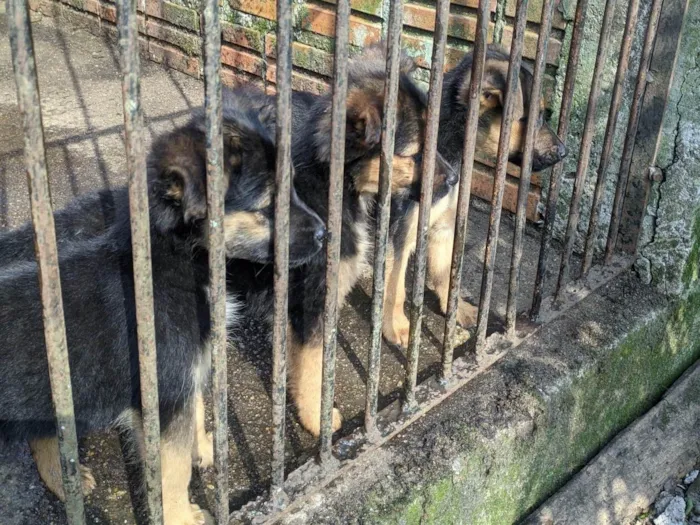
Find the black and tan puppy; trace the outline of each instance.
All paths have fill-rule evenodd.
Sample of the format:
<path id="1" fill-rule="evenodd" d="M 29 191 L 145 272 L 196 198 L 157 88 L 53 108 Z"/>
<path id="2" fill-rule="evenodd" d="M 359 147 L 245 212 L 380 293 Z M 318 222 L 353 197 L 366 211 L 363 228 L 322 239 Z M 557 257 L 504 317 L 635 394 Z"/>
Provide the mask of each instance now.
<path id="1" fill-rule="evenodd" d="M 532 164 L 533 171 L 543 170 L 559 162 L 567 153 L 564 145 L 545 120 L 544 99 L 531 100 L 532 70 L 524 63 L 520 72 L 509 147 L 509 161 L 519 166 L 522 160 L 529 108 L 532 102 L 540 107 Z M 461 172 L 461 166 L 468 105 L 468 94 L 473 56 L 468 53 L 459 65 L 445 75 L 442 97 L 438 144 L 438 150 L 457 172 Z M 483 157 L 496 159 L 504 106 L 509 56 L 502 48 L 491 45 L 487 51 L 480 103 L 476 152 Z M 405 276 L 409 258 L 415 248 L 416 231 L 418 212 L 416 205 L 406 213 L 405 224 L 408 232 L 404 239 L 396 238 L 393 243 L 392 260 L 388 276 L 383 331 L 385 338 L 391 343 L 403 346 L 408 344 L 409 321 L 404 312 L 405 292 Z M 428 286 L 437 294 L 443 314 L 447 308 L 449 281 L 457 202 L 457 188 L 453 188 L 443 199 L 435 199 L 431 211 L 431 229 L 429 235 L 427 275 Z M 471 326 L 476 318 L 476 308 L 460 299 L 457 320 L 463 326 Z"/>
<path id="2" fill-rule="evenodd" d="M 340 306 L 370 262 L 373 243 L 374 205 L 378 190 L 381 128 L 383 112 L 386 59 L 382 48 L 371 48 L 350 62 L 349 66 L 340 267 L 339 274 L 339 302 Z M 290 350 L 289 387 L 302 425 L 314 435 L 319 435 L 322 374 L 322 325 L 325 291 L 325 250 L 290 273 L 289 314 L 289 345 Z M 293 96 L 293 117 L 292 154 L 296 173 L 295 186 L 301 198 L 324 219 L 328 217 L 328 192 L 330 172 L 331 116 L 331 97 L 296 92 Z M 397 231 L 409 204 L 415 202 L 420 192 L 420 179 L 426 108 L 426 97 L 410 78 L 411 60 L 403 59 L 399 87 L 395 149 L 392 183 L 392 230 Z M 259 309 L 257 317 L 270 317 L 272 306 L 272 271 L 243 261 L 229 262 L 230 274 L 246 285 L 239 293 L 247 294 L 246 303 Z M 444 196 L 458 180 L 457 175 L 443 159 L 438 158 L 434 186 L 434 194 Z M 238 97 L 259 100 L 261 105 L 274 103 L 274 99 L 265 95 L 239 91 L 228 93 L 225 100 L 234 101 Z M 335 409 L 332 429 L 337 430 L 341 425 L 341 414 Z M 236 283 L 229 283 L 230 289 L 236 289 Z"/>
<path id="3" fill-rule="evenodd" d="M 161 436 L 161 452 L 164 518 L 166 525 L 206 523 L 207 515 L 189 501 L 188 492 L 194 443 L 200 448 L 194 453 L 205 461 L 211 458 L 211 440 L 203 431 L 201 416 L 201 392 L 209 365 L 208 258 L 206 240 L 206 163 L 204 118 L 200 115 L 184 126 L 155 141 L 148 162 L 152 262 Z M 140 439 L 140 400 L 130 226 L 126 190 L 110 192 L 113 215 L 100 234 L 100 220 L 78 222 L 92 225 L 94 235 L 62 244 L 59 261 L 76 424 L 80 436 L 115 425 L 129 429 L 136 438 L 137 450 Z M 17 259 L 0 270 L 0 438 L 29 440 L 42 478 L 60 498 L 63 494 L 59 473 L 55 423 L 49 382 L 36 263 Z M 228 186 L 225 197 L 225 235 L 227 256 L 246 258 L 263 264 L 271 259 L 275 154 L 274 142 L 253 114 L 227 109 L 224 120 L 224 158 Z M 320 250 L 325 232 L 322 221 L 292 193 L 291 218 L 296 226 L 290 237 L 290 261 L 299 264 Z M 84 200 L 73 209 L 100 215 Z M 27 236 L 27 226 L 17 231 L 17 240 Z M 236 304 L 231 301 L 227 313 L 235 316 Z M 94 481 L 83 468 L 85 485 Z M 12 231 L 2 240 L 9 245 Z M 71 222 L 63 218 L 61 229 Z"/>

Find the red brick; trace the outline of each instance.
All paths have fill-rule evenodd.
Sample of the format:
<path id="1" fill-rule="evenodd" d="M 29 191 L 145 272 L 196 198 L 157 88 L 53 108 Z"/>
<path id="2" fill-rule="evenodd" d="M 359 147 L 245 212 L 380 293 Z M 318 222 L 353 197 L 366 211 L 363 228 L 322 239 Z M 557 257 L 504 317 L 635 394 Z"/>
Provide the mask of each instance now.
<path id="1" fill-rule="evenodd" d="M 249 28 L 223 22 L 222 25 L 222 33 L 223 41 L 260 52 L 263 50 L 263 35 L 259 32 Z"/>
<path id="2" fill-rule="evenodd" d="M 223 84 L 230 87 L 235 87 L 242 84 L 253 84 L 263 88 L 263 83 L 262 78 L 254 76 L 239 70 L 223 67 L 221 71 L 221 79 Z"/>
<path id="3" fill-rule="evenodd" d="M 292 89 L 298 91 L 305 91 L 320 94 L 328 93 L 328 84 L 322 80 L 297 71 L 292 71 Z M 274 85 L 276 78 L 276 66 L 273 64 L 269 64 L 267 70 L 266 80 Z"/>
<path id="4" fill-rule="evenodd" d="M 472 175 L 472 194 L 479 198 L 490 202 L 492 198 L 494 179 L 494 174 L 492 169 L 475 163 Z M 515 213 L 517 206 L 517 198 L 518 186 L 517 182 L 507 178 L 505 184 L 503 202 L 502 208 Z M 535 188 L 528 193 L 526 219 L 532 221 L 538 221 L 540 218 L 537 210 L 540 199 L 539 191 Z"/>
<path id="5" fill-rule="evenodd" d="M 185 52 L 177 48 L 154 41 L 149 41 L 149 55 L 152 61 L 166 65 L 196 78 L 200 78 L 200 62 L 197 58 L 188 56 Z"/>
<path id="6" fill-rule="evenodd" d="M 237 69 L 262 77 L 264 70 L 264 63 L 262 58 L 253 54 L 227 46 L 222 46 L 221 57 L 223 63 L 235 69 Z"/>
<path id="7" fill-rule="evenodd" d="M 265 18 L 269 20 L 276 20 L 276 2 L 273 0 L 228 0 L 231 8 L 233 9 Z"/>
<path id="8" fill-rule="evenodd" d="M 299 19 L 299 27 L 325 36 L 335 37 L 335 13 L 333 9 L 324 8 L 313 4 L 305 4 L 304 9 L 304 16 Z M 378 24 L 371 23 L 359 17 L 351 15 L 349 22 L 349 42 L 359 47 L 364 47 L 378 41 L 381 37 L 381 26 Z"/>
<path id="9" fill-rule="evenodd" d="M 298 67 L 329 77 L 333 76 L 333 65 L 334 59 L 332 54 L 326 52 L 305 44 L 298 42 L 293 42 L 292 47 L 292 58 L 293 66 Z M 267 35 L 265 43 L 265 49 L 266 55 L 272 58 L 276 58 L 276 35 Z"/>
<path id="10" fill-rule="evenodd" d="M 194 10 L 163 0 L 145 0 L 145 9 L 148 16 L 159 18 L 177 26 L 182 27 L 191 31 L 199 31 L 199 14 Z"/>
<path id="11" fill-rule="evenodd" d="M 478 8 L 479 4 L 479 0 L 451 0 L 450 3 L 469 7 L 474 8 Z M 490 11 L 495 12 L 497 5 L 497 0 L 491 0 L 490 4 Z"/>
<path id="12" fill-rule="evenodd" d="M 146 24 L 146 34 L 151 37 L 161 40 L 178 47 L 191 56 L 197 56 L 201 55 L 201 40 L 196 36 L 186 32 L 177 29 L 164 23 L 154 19 L 149 19 Z"/>
<path id="13" fill-rule="evenodd" d="M 532 31 L 526 31 L 524 39 L 523 56 L 532 59 L 536 57 L 538 34 Z M 548 64 L 558 65 L 558 61 L 561 50 L 561 41 L 555 38 L 550 37 L 548 45 L 547 62 Z M 506 49 L 510 49 L 513 35 L 513 26 L 505 26 L 503 33 L 502 44 Z"/>
<path id="14" fill-rule="evenodd" d="M 382 0 L 351 0 L 350 4 L 352 10 L 378 16 L 381 16 L 382 10 Z M 323 2 L 335 5 L 337 4 L 336 0 L 322 0 Z"/>

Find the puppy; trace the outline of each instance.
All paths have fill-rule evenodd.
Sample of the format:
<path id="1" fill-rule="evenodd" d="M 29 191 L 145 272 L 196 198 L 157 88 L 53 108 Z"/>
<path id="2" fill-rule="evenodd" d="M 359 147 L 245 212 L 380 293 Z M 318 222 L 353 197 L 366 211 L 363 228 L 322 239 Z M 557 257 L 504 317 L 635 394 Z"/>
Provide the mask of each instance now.
<path id="1" fill-rule="evenodd" d="M 195 430 L 203 432 L 203 420 L 195 422 L 195 413 L 201 413 L 201 391 L 210 364 L 209 339 L 208 271 L 206 206 L 206 143 L 204 121 L 202 113 L 186 125 L 156 140 L 148 160 L 148 177 L 160 419 L 164 522 L 169 525 L 206 523 L 207 514 L 189 501 L 188 495 Z M 113 192 L 113 218 L 100 234 L 101 223 L 91 222 L 94 235 L 63 244 L 59 260 L 76 423 L 79 436 L 113 426 L 126 427 L 136 438 L 138 451 L 140 439 L 140 396 L 130 226 L 126 189 Z M 56 428 L 48 375 L 36 262 L 16 260 L 0 269 L 0 398 L 0 437 L 11 440 L 29 439 L 41 477 L 59 497 L 63 496 L 56 442 Z M 225 197 L 225 238 L 227 255 L 264 263 L 271 261 L 275 148 L 269 133 L 252 114 L 227 107 L 224 118 L 224 167 L 228 185 Z M 291 219 L 296 226 L 290 237 L 290 262 L 300 263 L 319 252 L 325 232 L 321 220 L 291 192 Z M 198 457 L 212 458 L 210 435 L 197 435 Z M 235 315 L 237 304 L 230 299 L 227 315 Z M 93 480 L 84 468 L 83 481 L 90 487 Z M 16 237 L 26 236 L 26 226 Z"/>
<path id="2" fill-rule="evenodd" d="M 379 182 L 381 126 L 383 115 L 386 58 L 382 47 L 372 47 L 349 63 L 342 216 L 338 301 L 340 306 L 371 261 L 375 222 L 374 211 Z M 289 311 L 289 387 L 301 424 L 313 435 L 319 435 L 322 379 L 322 324 L 325 295 L 326 255 L 323 251 L 290 273 Z M 295 186 L 302 199 L 325 220 L 328 215 L 328 192 L 330 171 L 331 119 L 331 95 L 319 96 L 306 93 L 294 93 L 292 117 L 292 156 L 296 173 Z M 399 232 L 406 209 L 419 198 L 423 140 L 426 114 L 426 96 L 408 76 L 413 66 L 411 60 L 405 57 L 401 61 L 391 195 L 391 231 Z M 272 310 L 272 270 L 246 261 L 229 261 L 229 275 L 238 277 L 237 283 L 228 282 L 230 290 L 245 285 L 237 292 L 246 296 L 246 302 L 258 318 L 270 318 Z M 437 197 L 444 196 L 459 181 L 456 172 L 438 155 L 433 191 Z M 274 98 L 249 90 L 227 92 L 224 101 L 233 101 L 240 97 L 257 102 L 261 106 L 273 104 Z M 332 428 L 338 431 L 342 422 L 340 412 L 334 408 Z"/>
<path id="3" fill-rule="evenodd" d="M 536 172 L 548 168 L 562 160 L 566 154 L 566 148 L 545 120 L 544 99 L 531 100 L 532 72 L 528 65 L 523 64 L 520 71 L 509 149 L 509 161 L 521 166 L 529 108 L 532 103 L 538 104 L 540 108 L 531 169 Z M 437 150 L 459 174 L 461 168 L 468 102 L 468 95 L 473 57 L 470 53 L 452 70 L 444 76 Z M 393 239 L 390 265 L 388 275 L 383 327 L 383 335 L 388 342 L 404 347 L 408 345 L 409 321 L 404 312 L 405 292 L 405 276 L 409 258 L 415 249 L 418 210 L 415 204 L 406 214 L 404 222 L 408 234 Z M 431 228 L 429 234 L 427 270 L 427 285 L 438 296 L 441 310 L 446 314 L 447 307 L 457 205 L 458 189 L 454 187 L 443 197 L 434 199 L 431 211 Z M 477 155 L 496 159 L 503 113 L 503 105 L 506 89 L 509 56 L 501 47 L 490 45 L 487 51 L 480 104 L 476 148 Z M 458 305 L 457 320 L 460 325 L 467 327 L 474 324 L 477 312 L 475 307 L 460 299 Z"/>

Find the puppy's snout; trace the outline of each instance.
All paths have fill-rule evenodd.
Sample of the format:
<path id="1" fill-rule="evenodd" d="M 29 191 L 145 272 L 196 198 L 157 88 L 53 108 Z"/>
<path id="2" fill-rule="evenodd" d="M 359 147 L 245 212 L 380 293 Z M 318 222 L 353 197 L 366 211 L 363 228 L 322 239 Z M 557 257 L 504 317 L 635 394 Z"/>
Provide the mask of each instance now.
<path id="1" fill-rule="evenodd" d="M 557 146 L 557 154 L 560 159 L 562 159 L 566 157 L 568 153 L 568 151 L 566 147 L 563 142 L 559 142 Z"/>
<path id="2" fill-rule="evenodd" d="M 319 226 L 321 227 L 317 228 L 314 234 L 314 238 L 320 243 L 324 243 L 322 242 L 326 239 L 327 233 L 326 228 L 323 226 Z"/>
<path id="3" fill-rule="evenodd" d="M 457 184 L 459 181 L 459 174 L 455 171 L 451 169 L 447 172 L 446 182 L 449 186 L 453 186 Z"/>

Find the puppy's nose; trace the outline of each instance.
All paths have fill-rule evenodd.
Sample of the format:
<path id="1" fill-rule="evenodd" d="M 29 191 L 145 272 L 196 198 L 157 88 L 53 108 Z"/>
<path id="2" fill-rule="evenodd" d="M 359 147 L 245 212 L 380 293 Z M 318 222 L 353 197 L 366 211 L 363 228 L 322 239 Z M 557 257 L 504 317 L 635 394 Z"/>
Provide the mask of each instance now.
<path id="1" fill-rule="evenodd" d="M 449 170 L 446 178 L 446 182 L 449 186 L 453 186 L 457 184 L 459 181 L 459 175 L 456 171 L 452 170 Z"/>
<path id="2" fill-rule="evenodd" d="M 568 151 L 564 143 L 560 142 L 557 147 L 557 153 L 560 159 L 562 159 L 566 157 L 568 153 Z"/>
<path id="3" fill-rule="evenodd" d="M 314 238 L 320 243 L 321 243 L 325 240 L 327 233 L 325 227 L 321 227 L 315 231 Z"/>

